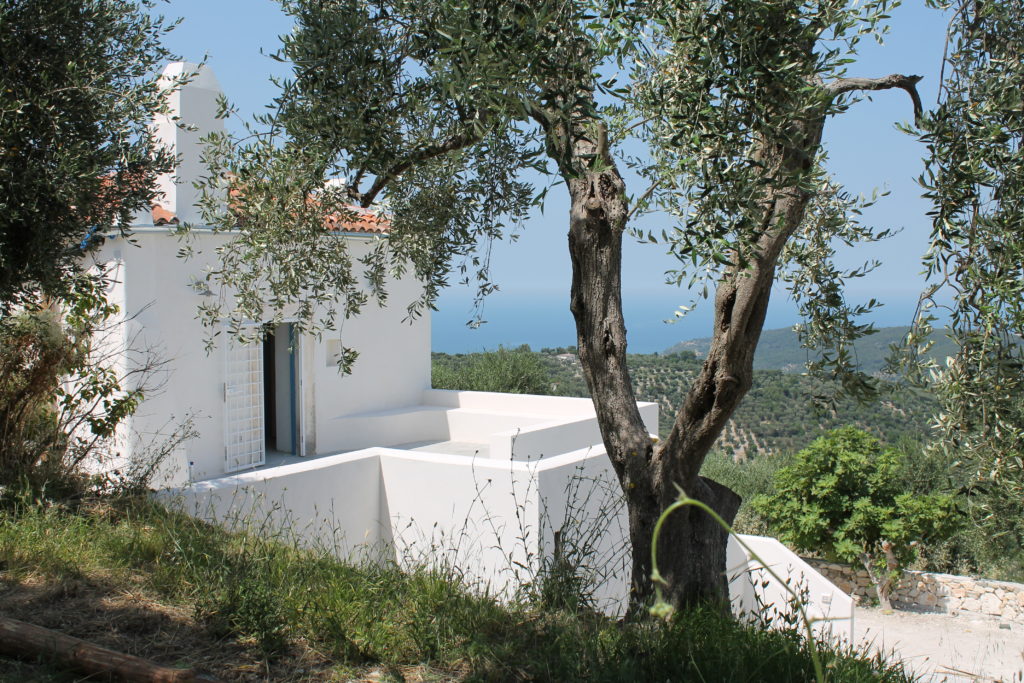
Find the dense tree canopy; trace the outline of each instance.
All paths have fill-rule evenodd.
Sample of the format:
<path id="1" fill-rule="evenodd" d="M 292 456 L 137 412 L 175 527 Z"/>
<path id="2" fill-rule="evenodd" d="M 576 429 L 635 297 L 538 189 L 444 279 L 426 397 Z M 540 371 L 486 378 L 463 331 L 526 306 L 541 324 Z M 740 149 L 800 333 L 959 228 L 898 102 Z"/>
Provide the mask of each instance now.
<path id="1" fill-rule="evenodd" d="M 872 382 L 855 371 L 849 341 L 870 331 L 856 318 L 874 304 L 852 305 L 843 297 L 843 281 L 861 270 L 843 271 L 832 261 L 836 246 L 885 236 L 851 220 L 858 205 L 827 177 L 820 146 L 825 121 L 851 106 L 858 91 L 900 89 L 909 94 L 908 118 L 923 115 L 914 75 L 856 78 L 845 73 L 862 36 L 879 36 L 891 2 L 831 0 L 664 2 L 452 2 L 448 0 L 282 0 L 297 25 L 285 38 L 280 58 L 295 65 L 264 135 L 244 144 L 224 136 L 213 141 L 207 213 L 212 224 L 235 230 L 239 203 L 245 205 L 240 235 L 225 252 L 225 267 L 211 274 L 214 284 L 242 291 L 235 309 L 205 309 L 207 322 L 248 319 L 268 301 L 277 314 L 298 300 L 305 327 L 322 329 L 333 321 L 314 318 L 309 301 L 331 302 L 338 295 L 343 314 L 354 314 L 368 299 L 359 286 L 360 275 L 371 284 L 371 295 L 384 301 L 386 273 L 412 268 L 426 286 L 410 313 L 432 303 L 454 260 L 485 295 L 490 288 L 486 244 L 523 219 L 530 202 L 544 197 L 522 182 L 522 171 L 540 170 L 563 182 L 570 199 L 568 246 L 573 268 L 570 308 L 576 321 L 580 362 L 601 426 L 604 444 L 628 499 L 635 608 L 652 595 L 651 530 L 681 488 L 730 520 L 739 500 L 726 488 L 698 475 L 703 460 L 752 384 L 752 361 L 775 280 L 788 282 L 807 319 L 803 341 L 826 350 L 817 366 L 840 379 L 847 390 L 869 394 Z M 715 321 L 709 349 L 664 440 L 653 444 L 640 418 L 627 362 L 621 295 L 621 242 L 634 213 L 658 207 L 677 219 L 674 228 L 643 237 L 662 244 L 681 261 L 676 279 L 714 290 Z M 657 561 L 666 596 L 676 606 L 724 597 L 725 534 L 694 507 L 673 517 L 663 528 Z M 352 263 L 342 243 L 322 247 L 323 218 L 343 212 L 346 203 L 389 211 L 393 236 L 360 264 Z M 651 186 L 630 192 L 619 169 L 622 143 L 631 137 L 647 142 L 651 153 L 638 169 Z M 226 176 L 246 199 L 227 206 L 218 199 Z M 296 253 L 304 254 L 303 269 L 293 268 Z M 612 74 L 629 72 L 625 85 Z"/>
<path id="2" fill-rule="evenodd" d="M 937 108 L 925 117 L 920 130 L 930 153 L 921 182 L 933 203 L 931 243 L 924 262 L 932 285 L 924 295 L 916 327 L 908 339 L 910 350 L 924 352 L 933 321 L 949 316 L 952 338 L 959 348 L 949 363 L 919 363 L 931 371 L 920 378 L 935 386 L 943 407 L 938 421 L 943 447 L 953 451 L 973 472 L 976 486 L 971 497 L 977 520 L 991 530 L 994 544 L 1014 550 L 1024 545 L 1024 523 L 1020 508 L 1024 497 L 1024 349 L 1019 340 L 1024 334 L 1024 156 L 1024 4 L 990 0 L 981 2 L 932 3 L 953 8 L 944 78 Z"/>
<path id="3" fill-rule="evenodd" d="M 6 311 L 19 302 L 42 295 L 65 296 L 93 236 L 127 225 L 135 212 L 152 204 L 156 174 L 170 170 L 170 156 L 155 149 L 147 128 L 155 113 L 165 107 L 156 72 L 169 57 L 158 41 L 166 28 L 132 0 L 1 0 L 0 5 L 0 309 Z"/>

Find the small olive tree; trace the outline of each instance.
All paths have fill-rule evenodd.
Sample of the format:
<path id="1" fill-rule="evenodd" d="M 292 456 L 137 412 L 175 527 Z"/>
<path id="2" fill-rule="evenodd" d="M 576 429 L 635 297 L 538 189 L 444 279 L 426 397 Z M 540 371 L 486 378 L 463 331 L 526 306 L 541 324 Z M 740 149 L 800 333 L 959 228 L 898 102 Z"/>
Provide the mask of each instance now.
<path id="1" fill-rule="evenodd" d="M 828 432 L 795 456 L 792 464 L 775 473 L 775 493 L 756 497 L 752 504 L 771 524 L 781 539 L 802 551 L 822 553 L 829 559 L 862 564 L 873 581 L 881 607 L 891 609 L 889 596 L 902 568 L 914 559 L 919 543 L 945 540 L 955 531 L 958 520 L 952 496 L 944 494 L 921 495 L 903 492 L 900 454 L 895 449 L 887 448 L 869 434 L 851 426 Z"/>
<path id="2" fill-rule="evenodd" d="M 925 116 L 918 131 L 929 152 L 920 181 L 933 205 L 930 243 L 923 262 L 931 285 L 922 298 L 916 323 L 905 344 L 916 362 L 926 357 L 933 323 L 940 322 L 956 343 L 956 354 L 945 363 L 911 363 L 922 383 L 935 389 L 942 408 L 937 420 L 939 444 L 967 469 L 975 484 L 968 502 L 975 522 L 985 529 L 993 556 L 1018 558 L 1024 541 L 1024 350 L 1024 236 L 1024 218 L 1024 96 L 1024 4 L 1008 0 L 980 0 L 976 2 L 930 0 L 928 4 L 951 11 L 943 80 L 936 108 Z"/>
<path id="3" fill-rule="evenodd" d="M 76 279 L 87 267 L 82 258 L 105 232 L 124 229 L 138 209 L 149 209 L 156 194 L 155 178 L 173 168 L 173 155 L 157 146 L 148 127 L 155 114 L 167 111 L 158 70 L 172 55 L 159 43 L 168 26 L 147 11 L 156 5 L 152 0 L 3 0 L 0 4 L 0 230 L 0 315 L 42 295 L 59 298 L 70 295 Z"/>

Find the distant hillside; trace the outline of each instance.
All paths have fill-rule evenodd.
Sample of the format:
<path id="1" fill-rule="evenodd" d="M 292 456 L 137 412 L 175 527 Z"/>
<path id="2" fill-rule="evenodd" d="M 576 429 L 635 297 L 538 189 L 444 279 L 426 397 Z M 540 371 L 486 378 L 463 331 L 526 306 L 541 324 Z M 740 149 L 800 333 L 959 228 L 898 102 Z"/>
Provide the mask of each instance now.
<path id="1" fill-rule="evenodd" d="M 800 346 L 796 333 L 790 327 L 763 331 L 755 356 L 754 367 L 760 370 L 780 370 L 784 372 L 802 372 L 811 353 Z M 856 356 L 863 370 L 870 374 L 880 372 L 884 366 L 892 344 L 900 342 L 910 328 L 902 326 L 878 328 L 876 333 L 858 340 L 854 345 Z M 707 354 L 711 338 L 700 338 L 681 342 L 663 352 L 669 354 L 690 351 L 701 357 Z M 935 335 L 935 344 L 931 351 L 933 357 L 942 359 L 954 353 L 955 345 L 944 335 L 939 333 Z"/>
<path id="2" fill-rule="evenodd" d="M 831 409 L 823 410 L 814 397 L 833 395 L 837 388 L 831 383 L 803 375 L 772 370 L 757 370 L 751 390 L 740 405 L 717 444 L 718 449 L 739 459 L 774 453 L 791 453 L 805 447 L 826 430 L 849 424 L 865 428 L 891 444 L 905 438 L 920 442 L 927 438 L 930 420 L 936 409 L 935 400 L 928 393 L 895 387 L 878 401 L 862 404 L 850 399 L 840 399 Z M 628 362 L 638 399 L 658 402 L 660 409 L 660 431 L 663 436 L 670 430 L 677 409 L 702 363 L 691 350 L 669 355 L 629 354 Z M 548 349 L 532 353 L 525 347 L 519 350 L 535 356 L 546 373 L 551 395 L 588 396 L 579 361 L 572 349 Z M 434 353 L 435 376 L 444 369 L 471 363 L 480 354 L 454 355 Z"/>

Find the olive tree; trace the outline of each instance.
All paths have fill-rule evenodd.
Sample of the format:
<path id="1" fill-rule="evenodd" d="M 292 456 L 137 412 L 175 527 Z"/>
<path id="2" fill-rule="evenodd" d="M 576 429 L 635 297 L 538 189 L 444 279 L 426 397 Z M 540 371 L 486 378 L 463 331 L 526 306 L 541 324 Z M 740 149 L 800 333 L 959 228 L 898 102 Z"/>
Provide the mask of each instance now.
<path id="1" fill-rule="evenodd" d="M 159 67 L 171 56 L 159 43 L 166 26 L 147 12 L 155 3 L 125 0 L 1 0 L 0 5 L 0 227 L 0 314 L 41 296 L 62 297 L 68 295 L 83 267 L 83 255 L 101 234 L 126 227 L 137 210 L 149 208 L 155 195 L 155 176 L 172 169 L 170 155 L 156 148 L 147 127 L 155 114 L 165 110 L 163 91 L 157 80 Z"/>
<path id="2" fill-rule="evenodd" d="M 425 282 L 424 297 L 409 308 L 412 315 L 431 303 L 454 261 L 485 295 L 490 287 L 486 250 L 475 249 L 523 218 L 532 200 L 543 196 L 523 183 L 521 172 L 536 169 L 563 181 L 569 196 L 568 247 L 572 262 L 570 307 L 576 323 L 580 358 L 608 454 L 627 500 L 632 558 L 632 604 L 640 609 L 653 595 L 651 541 L 655 521 L 681 490 L 732 520 L 740 500 L 731 490 L 698 475 L 704 458 L 751 384 L 752 361 L 774 280 L 787 276 L 811 319 L 808 341 L 838 347 L 833 363 L 854 386 L 843 340 L 864 332 L 841 297 L 844 273 L 831 264 L 833 239 L 853 241 L 877 235 L 846 220 L 851 200 L 827 182 L 820 163 L 821 132 L 826 118 L 844 109 L 855 91 L 903 88 L 916 100 L 915 77 L 847 78 L 842 68 L 861 35 L 873 33 L 889 3 L 881 0 L 854 6 L 844 1 L 612 2 L 596 5 L 570 0 L 453 3 L 449 0 L 282 0 L 296 22 L 278 57 L 295 65 L 261 138 L 244 143 L 223 135 L 210 140 L 207 218 L 222 229 L 239 229 L 211 283 L 241 292 L 233 309 L 212 304 L 203 311 L 209 322 L 228 319 L 237 329 L 267 302 L 279 313 L 293 301 L 339 301 L 339 311 L 353 315 L 372 298 L 384 299 L 384 273 L 409 267 Z M 680 221 L 663 235 L 667 248 L 708 276 L 716 291 L 712 348 L 665 441 L 652 440 L 641 420 L 628 370 L 621 293 L 622 240 L 636 211 L 665 207 Z M 725 533 L 707 515 L 697 512 L 675 514 L 664 528 L 658 561 L 666 598 L 676 606 L 726 598 Z M 345 203 L 388 211 L 392 236 L 359 265 L 352 262 L 340 240 L 323 247 L 323 222 L 346 212 Z M 651 143 L 651 161 L 641 169 L 653 187 L 631 197 L 620 169 L 620 145 L 630 135 Z M 222 203 L 223 178 L 229 178 L 236 201 Z M 617 83 L 607 70 L 629 69 L 631 81 Z M 357 285 L 360 271 L 371 284 L 369 298 Z M 333 324 L 310 316 L 302 323 L 311 328 Z M 829 333 L 826 318 L 843 323 Z"/>
<path id="3" fill-rule="evenodd" d="M 124 485 L 133 473 L 121 472 L 121 481 L 98 482 L 82 465 L 102 459 L 118 424 L 135 410 L 159 361 L 151 357 L 117 370 L 124 354 L 116 308 L 106 300 L 107 277 L 91 264 L 87 256 L 112 230 L 125 233 L 135 213 L 153 205 L 156 175 L 173 170 L 171 154 L 155 145 L 149 126 L 155 114 L 167 111 L 164 94 L 177 83 L 160 83 L 159 68 L 172 56 L 160 44 L 170 26 L 151 14 L 156 2 L 128 0 L 0 0 L 0 341 L 0 495 L 20 495 L 22 485 L 43 496 L 78 495 L 84 490 Z M 145 463 L 134 483 L 145 485 L 155 461 Z"/>
<path id="4" fill-rule="evenodd" d="M 1024 231 L 1024 157 L 1021 153 L 1024 129 L 1024 7 L 1020 2 L 985 0 L 974 2 L 931 2 L 934 6 L 951 10 L 951 23 L 939 103 L 921 122 L 921 138 L 930 150 L 921 182 L 933 205 L 931 242 L 924 262 L 930 281 L 906 348 L 924 354 L 937 315 L 948 316 L 949 333 L 957 345 L 957 353 L 945 364 L 914 364 L 922 381 L 936 390 L 943 410 L 938 418 L 940 448 L 948 448 L 973 476 L 972 510 L 990 538 L 993 555 L 1018 557 L 1024 541 L 1024 377 Z"/>

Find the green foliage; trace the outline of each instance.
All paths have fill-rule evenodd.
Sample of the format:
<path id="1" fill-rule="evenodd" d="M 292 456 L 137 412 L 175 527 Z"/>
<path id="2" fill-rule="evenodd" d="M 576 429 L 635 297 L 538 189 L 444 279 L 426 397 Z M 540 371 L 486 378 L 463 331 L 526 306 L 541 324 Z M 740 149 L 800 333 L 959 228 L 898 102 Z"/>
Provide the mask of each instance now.
<path id="1" fill-rule="evenodd" d="M 89 459 L 94 469 L 106 465 L 116 428 L 138 407 L 156 363 L 140 354 L 137 363 L 126 371 L 114 370 L 125 349 L 121 334 L 123 322 L 116 319 L 117 307 L 105 301 L 102 279 L 91 275 L 76 275 L 68 285 L 63 314 L 49 309 L 32 308 L 0 317 L 0 500 L 27 495 L 58 499 L 82 494 L 85 490 L 130 488 L 145 491 L 155 470 L 172 446 L 140 456 L 110 476 L 89 474 L 82 465 Z M 175 439 L 190 438 L 191 429 L 177 430 Z"/>
<path id="2" fill-rule="evenodd" d="M 946 365 L 912 359 L 922 381 L 935 385 L 942 409 L 938 420 L 943 446 L 973 470 L 974 489 L 970 508 L 975 521 L 988 531 L 991 543 L 1012 554 L 1024 545 L 1024 528 L 1018 506 L 1024 495 L 1024 348 L 1018 342 L 1024 331 L 1024 235 L 1020 227 L 1024 218 L 1024 61 L 1024 6 L 1014 0 L 986 0 L 956 4 L 952 12 L 939 106 L 925 117 L 918 133 L 930 152 L 920 181 L 933 205 L 931 241 L 924 262 L 929 281 L 914 333 L 907 344 L 911 357 L 925 352 L 936 306 L 949 310 L 951 335 L 959 349 Z M 945 10 L 955 3 L 933 0 L 930 4 Z"/>
<path id="3" fill-rule="evenodd" d="M 4 0 L 0 5 L 0 54 L 4 55 L 0 78 L 0 312 L 43 295 L 61 297 L 67 293 L 74 275 L 83 271 L 83 256 L 106 232 L 123 230 L 137 210 L 151 207 L 156 174 L 170 170 L 172 159 L 166 151 L 156 150 L 147 126 L 156 113 L 165 110 L 164 91 L 158 86 L 156 70 L 171 56 L 159 44 L 166 27 L 147 10 L 155 3 L 124 0 Z"/>
<path id="4" fill-rule="evenodd" d="M 257 526 L 239 534 L 228 533 L 186 516 L 170 513 L 147 499 L 115 499 L 95 508 L 30 507 L 0 513 L 0 557 L 9 581 L 32 575 L 36 581 L 103 577 L 103 584 L 138 595 L 140 591 L 196 612 L 226 647 L 249 648 L 272 661 L 299 639 L 329 659 L 336 675 L 352 679 L 352 667 L 427 665 L 440 674 L 457 671 L 461 681 L 540 680 L 545 681 L 702 680 L 711 681 L 808 680 L 815 676 L 809 649 L 799 633 L 790 629 L 765 629 L 741 624 L 719 612 L 697 611 L 679 615 L 670 622 L 622 623 L 587 612 L 538 611 L 530 604 L 503 605 L 491 597 L 470 591 L 454 577 L 422 569 L 404 572 L 393 566 L 361 567 L 340 563 L 326 551 L 293 549 L 286 540 Z M 818 653 L 832 681 L 910 681 L 900 666 L 843 648 L 819 643 Z M 187 653 L 188 664 L 210 655 Z"/>
<path id="5" fill-rule="evenodd" d="M 848 269 L 836 267 L 836 246 L 876 241 L 891 234 L 858 223 L 859 212 L 874 201 L 851 197 L 827 175 L 819 142 L 826 118 L 849 108 L 846 91 L 830 90 L 854 60 L 859 42 L 866 35 L 881 41 L 891 0 L 802 2 L 786 0 L 779 2 L 675 2 L 646 4 L 658 29 L 649 32 L 651 46 L 633 59 L 635 91 L 631 99 L 645 121 L 640 134 L 650 145 L 652 161 L 641 170 L 653 180 L 655 203 L 678 220 L 678 225 L 660 234 L 640 233 L 651 242 L 662 241 L 679 260 L 679 268 L 668 275 L 671 282 L 685 283 L 702 298 L 708 298 L 709 289 L 771 263 L 772 275 L 785 282 L 804 319 L 799 331 L 802 344 L 816 353 L 809 360 L 814 370 L 838 379 L 846 393 L 871 394 L 871 380 L 857 369 L 850 342 L 871 333 L 872 327 L 855 320 L 878 305 L 874 300 L 853 306 L 843 297 L 845 282 L 869 272 L 874 264 Z M 797 199 L 788 216 L 773 213 L 780 208 L 780 193 Z"/>
<path id="6" fill-rule="evenodd" d="M 883 576 L 896 572 L 914 557 L 916 544 L 943 540 L 954 531 L 958 520 L 952 497 L 941 494 L 914 494 L 901 487 L 900 455 L 896 450 L 884 448 L 877 439 L 856 428 L 846 427 L 828 433 L 794 456 L 792 464 L 775 472 L 775 494 L 758 496 L 753 502 L 754 508 L 771 523 L 783 541 L 803 551 L 824 553 L 826 557 L 851 563 L 859 562 Z M 883 582 L 876 582 L 881 600 L 886 598 Z"/>
<path id="7" fill-rule="evenodd" d="M 420 297 L 399 303 L 414 318 L 430 308 L 454 271 L 482 297 L 491 291 L 488 243 L 514 233 L 533 201 L 533 188 L 517 176 L 531 166 L 538 150 L 532 133 L 521 126 L 531 77 L 542 66 L 528 57 L 559 36 L 545 31 L 560 3 L 459 5 L 397 1 L 373 5 L 357 0 L 338 0 L 327 3 L 286 0 L 280 3 L 296 23 L 275 58 L 294 64 L 294 78 L 282 82 L 276 113 L 252 124 L 243 138 L 215 134 L 209 141 L 203 206 L 206 223 L 233 236 L 219 253 L 224 266 L 210 273 L 204 286 L 238 293 L 226 303 L 210 303 L 200 313 L 210 327 L 226 320 L 238 336 L 245 320 L 265 319 L 267 308 L 279 320 L 287 306 L 302 330 L 333 329 L 337 317 L 357 315 L 365 304 L 387 302 L 389 281 L 410 274 L 424 285 Z M 358 262 L 349 254 L 345 240 L 325 239 L 325 224 L 346 219 L 353 205 L 387 214 L 389 237 L 376 243 L 371 254 Z M 228 205 L 223 201 L 225 173 L 231 177 L 237 200 Z"/>
<path id="8" fill-rule="evenodd" d="M 463 356 L 448 356 L 444 354 L 433 354 L 433 388 L 446 389 L 531 394 L 550 394 L 552 386 L 545 368 L 537 356 L 526 346 L 509 350 L 500 345 L 497 350 Z"/>
<path id="9" fill-rule="evenodd" d="M 69 372 L 81 361 L 79 351 L 65 333 L 58 316 L 48 309 L 0 318 L 0 478 L 0 484 L 6 489 L 16 488 L 37 475 L 45 482 L 49 473 L 41 472 L 65 444 L 67 437 L 60 432 L 54 402 L 61 374 Z M 40 482 L 31 482 L 38 490 Z"/>

